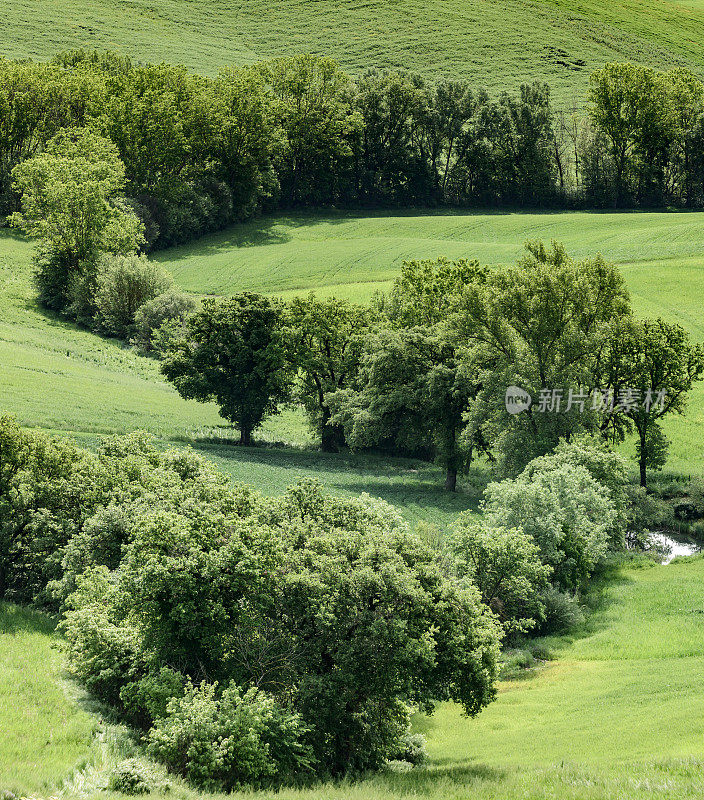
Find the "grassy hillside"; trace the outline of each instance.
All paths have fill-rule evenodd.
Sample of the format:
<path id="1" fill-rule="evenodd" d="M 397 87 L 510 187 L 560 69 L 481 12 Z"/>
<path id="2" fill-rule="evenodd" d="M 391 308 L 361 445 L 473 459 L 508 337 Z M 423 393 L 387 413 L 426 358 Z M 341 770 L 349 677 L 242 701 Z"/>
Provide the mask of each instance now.
<path id="1" fill-rule="evenodd" d="M 83 766 L 92 750 L 95 719 L 80 710 L 68 695 L 62 677 L 62 658 L 54 648 L 53 624 L 44 617 L 5 603 L 0 604 L 0 732 L 0 796 L 3 790 L 22 796 L 39 793 L 47 796 L 61 778 L 66 777 L 71 770 Z"/>
<path id="2" fill-rule="evenodd" d="M 309 790 L 285 790 L 276 796 L 282 800 L 381 800 L 421 796 L 439 800 L 460 800 L 470 796 L 479 800 L 602 800 L 668 797 L 683 799 L 702 797 L 702 742 L 704 738 L 704 628 L 700 622 L 704 599 L 704 558 L 678 560 L 667 566 L 626 567 L 606 589 L 588 626 L 572 639 L 546 641 L 555 658 L 521 680 L 501 684 L 498 700 L 473 720 L 462 717 L 455 706 L 442 705 L 432 717 L 417 717 L 415 727 L 427 735 L 431 760 L 427 768 L 404 774 L 387 774 L 354 784 L 323 785 Z M 88 717 L 67 704 L 60 687 L 56 653 L 49 650 L 50 627 L 37 618 L 5 605 L 0 616 L 3 692 L 12 692 L 12 715 L 0 718 L 5 735 L 0 738 L 0 787 L 47 793 L 51 774 L 55 785 L 72 770 L 80 753 L 91 754 Z M 90 796 L 90 790 L 104 785 L 106 775 L 89 768 L 85 780 L 75 774 L 71 785 L 83 787 L 82 796 Z M 167 797 L 193 797 L 178 782 Z M 255 800 L 272 795 L 248 792 L 241 796 Z M 31 660 L 29 672 L 18 671 L 25 659 Z"/>
<path id="3" fill-rule="evenodd" d="M 526 239 L 561 240 L 574 257 L 587 257 L 598 252 L 619 265 L 628 283 L 636 313 L 680 323 L 696 341 L 704 341 L 704 213 L 628 213 L 474 214 L 444 212 L 427 214 L 409 213 L 290 215 L 259 220 L 161 254 L 159 258 L 184 289 L 198 293 L 225 294 L 245 289 L 287 295 L 313 290 L 366 302 L 376 289 L 388 287 L 404 258 L 471 257 L 492 265 L 511 263 L 520 256 Z M 692 393 L 687 417 L 668 419 L 665 429 L 673 441 L 669 468 L 685 472 L 704 472 L 704 454 L 698 444 L 704 422 L 704 386 L 700 383 Z"/>
<path id="4" fill-rule="evenodd" d="M 565 101 L 583 93 L 589 72 L 607 61 L 629 60 L 665 67 L 682 64 L 704 73 L 704 2 L 700 0 L 616 0 L 606 3 L 595 0 L 374 0 L 129 0 L 8 0 L 3 5 L 4 21 L 0 53 L 8 56 L 46 58 L 58 50 L 73 47 L 115 48 L 143 60 L 182 63 L 195 70 L 213 74 L 225 63 L 244 64 L 269 57 L 307 51 L 334 56 L 352 73 L 370 66 L 410 68 L 432 77 L 459 76 L 495 91 L 535 79 L 549 80 L 559 98 Z"/>

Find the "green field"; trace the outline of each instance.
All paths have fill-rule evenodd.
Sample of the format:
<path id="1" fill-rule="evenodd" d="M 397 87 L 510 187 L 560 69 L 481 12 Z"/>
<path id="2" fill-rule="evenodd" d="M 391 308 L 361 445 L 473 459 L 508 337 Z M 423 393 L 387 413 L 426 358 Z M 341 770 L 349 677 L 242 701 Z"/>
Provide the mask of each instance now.
<path id="1" fill-rule="evenodd" d="M 62 658 L 54 648 L 53 624 L 43 616 L 0 602 L 0 761 L 0 790 L 12 791 L 19 796 L 39 792 L 48 795 L 57 784 L 57 779 L 65 777 L 72 769 L 82 767 L 92 750 L 96 720 L 78 709 L 62 679 Z"/>
<path id="2" fill-rule="evenodd" d="M 279 798 L 363 800 L 420 796 L 445 800 L 473 797 L 489 800 L 606 798 L 699 797 L 704 789 L 703 753 L 704 727 L 704 628 L 700 622 L 704 604 L 704 558 L 678 560 L 669 565 L 625 568 L 607 585 L 587 626 L 569 640 L 547 640 L 554 658 L 521 680 L 501 684 L 498 700 L 473 721 L 462 717 L 454 706 L 441 706 L 432 717 L 418 717 L 414 725 L 428 737 L 431 760 L 428 768 L 405 774 L 387 774 L 361 782 L 276 794 Z M 64 775 L 87 793 L 104 784 L 106 777 L 89 741 L 90 719 L 69 704 L 60 686 L 56 652 L 50 650 L 51 628 L 39 618 L 5 605 L 0 616 L 0 652 L 3 696 L 13 693 L 12 716 L 0 717 L 4 732 L 19 731 L 18 736 L 0 736 L 0 788 L 46 793 L 52 776 L 56 785 Z M 81 754 L 98 765 L 87 770 L 85 779 L 72 772 Z M 170 797 L 194 797 L 178 781 Z M 241 797 L 264 798 L 272 794 L 247 793 Z"/>
<path id="3" fill-rule="evenodd" d="M 0 55 L 46 59 L 59 50 L 76 47 L 117 49 L 141 60 L 181 63 L 197 71 L 212 74 L 227 63 L 246 64 L 269 57 L 305 52 L 332 56 L 353 74 L 370 66 L 413 69 L 433 78 L 460 77 L 496 91 L 538 78 L 549 81 L 559 101 L 582 100 L 590 71 L 607 62 L 628 60 L 665 68 L 683 64 L 704 75 L 704 3 L 700 0 L 613 0 L 607 3 L 594 0 L 324 0 L 54 0 L 7 0 L 3 5 L 3 32 Z"/>

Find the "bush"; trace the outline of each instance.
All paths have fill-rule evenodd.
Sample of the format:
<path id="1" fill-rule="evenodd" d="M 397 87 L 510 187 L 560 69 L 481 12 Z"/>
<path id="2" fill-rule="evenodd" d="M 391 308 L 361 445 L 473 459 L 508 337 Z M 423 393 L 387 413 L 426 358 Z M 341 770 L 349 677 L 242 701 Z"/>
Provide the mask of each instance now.
<path id="1" fill-rule="evenodd" d="M 133 760 L 129 760 L 119 763 L 112 771 L 108 779 L 107 790 L 117 792 L 128 795 L 137 795 L 149 793 L 152 789 L 148 776 L 143 767 L 138 761 Z"/>
<path id="2" fill-rule="evenodd" d="M 170 289 L 140 306 L 135 315 L 133 342 L 144 352 L 161 354 L 162 345 L 154 339 L 156 331 L 163 327 L 165 323 L 170 323 L 175 330 L 181 327 L 184 321 L 196 308 L 196 303 L 194 299 L 174 289 Z"/>
<path id="3" fill-rule="evenodd" d="M 470 513 L 460 515 L 454 526 L 454 532 L 450 540 L 450 551 L 454 558 L 454 568 L 459 577 L 471 580 L 479 589 L 483 602 L 497 615 L 507 633 L 526 632 L 543 616 L 543 608 L 539 596 L 540 590 L 546 586 L 552 569 L 541 562 L 539 549 L 534 540 L 520 529 L 492 527 L 477 521 Z"/>
<path id="4" fill-rule="evenodd" d="M 607 552 L 610 533 L 613 529 L 616 512 L 605 488 L 594 480 L 585 467 L 563 464 L 553 469 L 527 469 L 516 479 L 490 484 L 486 492 L 486 506 L 487 522 L 492 526 L 512 528 L 520 528 L 534 540 L 540 549 L 542 560 L 553 568 L 553 580 L 560 588 L 574 590 L 585 584 L 594 569 Z"/>
<path id="5" fill-rule="evenodd" d="M 406 762 L 415 766 L 419 766 L 425 763 L 428 755 L 426 746 L 427 744 L 425 736 L 419 733 L 414 734 L 408 731 L 401 739 L 399 746 L 391 761 L 397 761 Z"/>
<path id="6" fill-rule="evenodd" d="M 307 731 L 299 716 L 278 706 L 272 697 L 254 689 L 243 692 L 232 683 L 217 697 L 217 685 L 204 682 L 197 686 L 187 685 L 184 695 L 169 702 L 166 716 L 158 720 L 149 734 L 149 752 L 167 765 L 170 770 L 182 775 L 199 788 L 211 791 L 229 791 L 246 785 L 257 786 L 275 785 L 288 778 L 308 772 L 312 765 L 311 751 L 303 742 Z"/>
<path id="7" fill-rule="evenodd" d="M 135 316 L 139 308 L 145 303 L 166 292 L 171 286 L 173 279 L 157 265 L 151 262 L 143 255 L 131 255 L 127 256 L 110 256 L 103 259 L 98 276 L 96 302 L 98 327 L 106 333 L 127 340 L 134 330 Z"/>
<path id="8" fill-rule="evenodd" d="M 538 632 L 542 635 L 548 635 L 566 632 L 580 625 L 584 620 L 584 614 L 578 600 L 575 596 L 560 590 L 554 587 L 550 587 L 541 594 L 541 599 L 544 609 L 544 619 L 540 624 Z"/>

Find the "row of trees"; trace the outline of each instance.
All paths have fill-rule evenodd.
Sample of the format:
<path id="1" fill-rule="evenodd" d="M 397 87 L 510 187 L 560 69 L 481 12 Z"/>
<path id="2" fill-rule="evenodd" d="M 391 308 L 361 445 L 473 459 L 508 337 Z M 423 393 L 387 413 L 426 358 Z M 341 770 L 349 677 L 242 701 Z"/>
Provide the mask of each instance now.
<path id="1" fill-rule="evenodd" d="M 60 130 L 87 127 L 111 141 L 125 170 L 120 191 L 143 224 L 147 246 L 164 246 L 192 238 L 263 210 L 308 206 L 540 206 L 562 204 L 700 206 L 704 200 L 704 91 L 700 78 L 682 68 L 665 74 L 629 64 L 610 64 L 591 76 L 587 111 L 553 111 L 548 85 L 536 83 L 491 99 L 485 91 L 456 80 L 434 84 L 406 71 L 369 70 L 353 80 L 331 59 L 302 55 L 224 71 L 214 80 L 191 74 L 183 68 L 164 65 L 136 65 L 116 54 L 78 51 L 60 54 L 49 64 L 0 60 L 0 214 L 18 210 L 19 195 L 11 173 L 18 164 L 41 153 Z"/>
<path id="2" fill-rule="evenodd" d="M 636 432 L 642 485 L 648 467 L 662 467 L 668 446 L 658 422 L 664 415 L 683 410 L 688 391 L 704 370 L 704 354 L 678 325 L 634 319 L 625 285 L 618 271 L 599 257 L 575 263 L 558 244 L 529 243 L 527 256 L 513 268 L 492 271 L 472 261 L 407 262 L 389 294 L 379 295 L 369 309 L 338 300 L 297 299 L 288 304 L 248 293 L 226 300 L 209 299 L 196 309 L 193 300 L 173 290 L 169 276 L 136 252 L 145 235 L 142 223 L 119 199 L 126 177 L 114 143 L 87 128 L 57 133 L 42 152 L 14 168 L 15 183 L 22 189 L 22 206 L 11 220 L 39 239 L 36 276 L 42 303 L 113 335 L 136 339 L 143 349 L 164 354 L 164 373 L 185 397 L 217 401 L 224 417 L 238 427 L 245 445 L 265 416 L 294 397 L 304 405 L 325 449 L 371 447 L 436 457 L 447 470 L 447 487 L 453 490 L 459 473 L 479 451 L 496 460 L 505 474 L 517 474 L 529 460 L 550 451 L 561 439 L 580 431 L 597 431 L 615 441 Z M 508 415 L 504 393 L 515 385 L 537 400 L 547 391 L 551 401 Z"/>
<path id="3" fill-rule="evenodd" d="M 251 444 L 251 435 L 265 416 L 293 397 L 303 403 L 325 450 L 347 445 L 436 458 L 447 471 L 446 488 L 454 490 L 458 475 L 478 452 L 489 457 L 504 475 L 517 475 L 530 460 L 552 451 L 560 441 L 587 432 L 616 442 L 635 432 L 641 483 L 645 486 L 647 469 L 663 466 L 668 446 L 659 422 L 666 414 L 684 411 L 687 393 L 704 371 L 704 351 L 676 324 L 634 318 L 622 275 L 599 257 L 575 263 L 558 244 L 548 249 L 540 242 L 528 244 L 528 254 L 514 267 L 492 272 L 475 262 L 426 261 L 405 263 L 390 293 L 376 297 L 371 309 L 337 299 L 298 298 L 287 304 L 248 293 L 224 300 L 209 299 L 187 320 L 166 351 L 162 371 L 184 397 L 217 401 L 223 416 L 239 428 L 243 444 Z M 520 414 L 508 413 L 505 392 L 515 385 L 536 400 Z"/>

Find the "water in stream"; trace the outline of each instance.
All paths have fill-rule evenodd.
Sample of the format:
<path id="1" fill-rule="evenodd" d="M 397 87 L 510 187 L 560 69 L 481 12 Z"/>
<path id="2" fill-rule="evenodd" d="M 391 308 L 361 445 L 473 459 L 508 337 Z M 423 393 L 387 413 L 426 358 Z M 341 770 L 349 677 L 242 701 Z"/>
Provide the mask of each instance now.
<path id="1" fill-rule="evenodd" d="M 662 564 L 669 564 L 675 557 L 684 556 L 690 556 L 700 552 L 704 547 L 704 543 L 695 540 L 687 537 L 681 537 L 673 538 L 672 536 L 661 533 L 653 533 L 650 538 L 653 543 L 662 549 Z"/>

